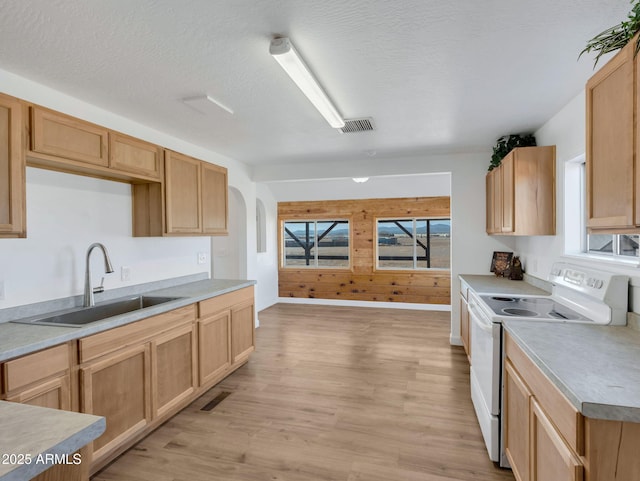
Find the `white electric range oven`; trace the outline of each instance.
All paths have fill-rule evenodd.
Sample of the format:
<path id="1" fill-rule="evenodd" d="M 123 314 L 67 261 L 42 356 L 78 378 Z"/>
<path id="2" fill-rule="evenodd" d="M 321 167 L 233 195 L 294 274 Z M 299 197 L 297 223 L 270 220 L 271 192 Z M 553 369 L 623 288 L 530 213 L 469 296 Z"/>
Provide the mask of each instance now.
<path id="1" fill-rule="evenodd" d="M 490 458 L 504 467 L 509 467 L 503 448 L 500 416 L 501 412 L 503 355 L 502 348 L 502 320 L 507 319 L 514 320 L 541 321 L 540 330 L 549 322 L 568 322 L 607 325 L 625 325 L 628 306 L 628 277 L 566 263 L 555 263 L 548 278 L 554 288 L 550 296 L 528 296 L 496 294 L 477 294 L 470 289 L 468 300 L 470 317 L 471 359 L 470 379 L 472 400 Z"/>

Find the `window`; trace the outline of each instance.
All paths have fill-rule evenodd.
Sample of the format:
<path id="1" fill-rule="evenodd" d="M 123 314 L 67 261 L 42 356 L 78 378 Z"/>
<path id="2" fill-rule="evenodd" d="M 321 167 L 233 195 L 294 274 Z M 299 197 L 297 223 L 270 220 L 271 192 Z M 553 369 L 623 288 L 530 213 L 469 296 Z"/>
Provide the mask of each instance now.
<path id="1" fill-rule="evenodd" d="M 616 261 L 640 261 L 640 236 L 636 234 L 589 234 L 586 226 L 588 214 L 586 200 L 586 173 L 585 156 L 581 155 L 575 159 L 568 161 L 565 168 L 565 254 L 578 254 L 596 256 Z M 574 214 L 580 212 L 579 217 Z"/>
<path id="2" fill-rule="evenodd" d="M 301 220 L 283 222 L 284 255 L 283 260 L 284 267 L 323 268 L 350 268 L 350 228 L 348 220 Z"/>
<path id="3" fill-rule="evenodd" d="M 450 269 L 450 219 L 439 219 L 412 218 L 408 219 L 377 219 L 377 268 L 382 269 L 416 270 L 425 269 Z"/>
<path id="4" fill-rule="evenodd" d="M 618 234 L 587 234 L 587 251 L 589 254 L 604 255 L 623 258 L 639 258 L 639 247 L 640 235 Z"/>

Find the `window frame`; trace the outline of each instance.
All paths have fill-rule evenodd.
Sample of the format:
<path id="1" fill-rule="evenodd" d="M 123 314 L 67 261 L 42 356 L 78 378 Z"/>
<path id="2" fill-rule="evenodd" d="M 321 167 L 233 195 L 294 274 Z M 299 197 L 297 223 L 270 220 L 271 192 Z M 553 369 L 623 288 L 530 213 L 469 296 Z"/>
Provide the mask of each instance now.
<path id="1" fill-rule="evenodd" d="M 625 234 L 597 233 L 589 234 L 587 223 L 588 217 L 586 171 L 586 156 L 582 154 L 565 163 L 565 205 L 571 202 L 574 206 L 576 201 L 567 197 L 579 195 L 580 223 L 580 233 L 571 241 L 567 243 L 569 235 L 566 231 L 568 218 L 571 214 L 570 209 L 565 209 L 565 241 L 564 256 L 577 257 L 610 263 L 622 266 L 640 266 L 640 248 L 636 256 L 620 255 L 620 246 L 624 235 L 638 235 L 634 233 Z M 590 251 L 590 235 L 610 235 L 612 239 L 612 253 Z M 579 165 L 579 172 L 569 175 L 568 169 L 572 165 Z M 580 185 L 568 185 L 572 182 L 576 182 Z"/>
<path id="2" fill-rule="evenodd" d="M 329 218 L 316 217 L 310 218 L 282 218 L 280 221 L 279 234 L 281 238 L 280 245 L 280 251 L 279 268 L 289 270 L 325 270 L 352 271 L 353 245 L 353 219 L 349 216 L 339 216 L 341 217 Z M 345 266 L 324 266 L 318 265 L 320 247 L 317 238 L 317 223 L 327 223 L 328 222 L 346 222 L 349 230 L 348 239 L 348 251 L 347 258 L 348 264 Z M 315 252 L 313 258 L 316 264 L 312 265 L 286 265 L 286 239 L 285 225 L 288 223 L 314 223 L 314 248 Z"/>
<path id="3" fill-rule="evenodd" d="M 451 233 L 449 236 L 449 268 L 435 267 L 421 267 L 417 266 L 418 260 L 417 252 L 418 246 L 418 242 L 415 236 L 413 240 L 413 263 L 414 267 L 410 268 L 394 267 L 384 267 L 379 265 L 380 260 L 379 247 L 380 247 L 378 233 L 379 222 L 392 221 L 412 221 L 414 237 L 417 231 L 416 226 L 417 221 L 427 221 L 427 225 L 432 221 L 448 221 L 451 227 L 451 217 L 441 217 L 419 216 L 409 217 L 393 216 L 391 217 L 385 216 L 383 217 L 376 217 L 373 219 L 374 249 L 374 254 L 373 271 L 393 272 L 392 271 L 407 273 L 414 272 L 432 272 L 436 271 L 445 272 L 451 272 Z"/>

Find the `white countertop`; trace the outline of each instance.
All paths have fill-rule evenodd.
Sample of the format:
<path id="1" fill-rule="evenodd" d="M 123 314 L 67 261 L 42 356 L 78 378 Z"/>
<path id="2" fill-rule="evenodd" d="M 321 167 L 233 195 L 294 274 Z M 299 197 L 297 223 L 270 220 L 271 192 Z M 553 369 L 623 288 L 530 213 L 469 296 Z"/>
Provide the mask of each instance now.
<path id="1" fill-rule="evenodd" d="M 34 352 L 66 342 L 127 324 L 148 317 L 159 314 L 203 300 L 256 284 L 254 280 L 230 280 L 208 279 L 152 290 L 144 291 L 144 286 L 139 286 L 131 293 L 155 296 L 178 297 L 179 299 L 91 323 L 81 327 L 46 326 L 8 322 L 0 322 L 0 362 Z M 19 313 L 16 318 L 25 317 L 40 313 L 30 310 L 30 306 L 20 306 L 20 309 L 12 309 L 7 311 Z M 38 310 L 46 309 L 46 303 L 39 303 Z M 128 294 L 119 291 L 120 297 Z"/>
<path id="2" fill-rule="evenodd" d="M 0 436 L 0 481 L 22 481 L 30 479 L 53 466 L 52 459 L 47 459 L 47 455 L 70 455 L 98 437 L 105 431 L 106 423 L 103 417 L 0 401 L 0 425 L 3 436 Z M 73 457 L 69 457 L 70 462 L 76 461 Z"/>
<path id="3" fill-rule="evenodd" d="M 534 362 L 584 416 L 599 419 L 636 422 L 640 424 L 640 332 L 625 326 L 598 326 L 573 323 L 506 320 L 502 323 L 512 337 Z"/>
<path id="4" fill-rule="evenodd" d="M 458 277 L 468 284 L 470 288 L 474 290 L 477 294 L 499 294 L 522 295 L 548 295 L 551 293 L 522 280 L 518 281 L 511 280 L 493 275 L 480 275 L 462 274 Z"/>

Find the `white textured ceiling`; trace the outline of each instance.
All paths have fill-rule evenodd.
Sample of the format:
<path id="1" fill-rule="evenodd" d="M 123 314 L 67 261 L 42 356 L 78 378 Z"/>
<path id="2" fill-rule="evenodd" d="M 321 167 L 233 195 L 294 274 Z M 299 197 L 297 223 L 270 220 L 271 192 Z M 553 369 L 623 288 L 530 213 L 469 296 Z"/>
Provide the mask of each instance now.
<path id="1" fill-rule="evenodd" d="M 587 39 L 625 18 L 631 6 L 627 0 L 179 0 L 29 0 L 3 0 L 0 7 L 0 67 L 121 115 L 245 163 L 258 165 L 342 159 L 362 159 L 375 153 L 386 157 L 426 152 L 456 152 L 489 149 L 500 135 L 535 130 L 582 90 L 592 71 L 592 56 L 576 60 Z M 270 39 L 276 35 L 289 36 L 346 118 L 373 116 L 377 131 L 359 134 L 342 134 L 330 128 L 292 83 L 268 53 Z M 222 110 L 205 116 L 182 104 L 181 98 L 207 94 L 234 110 L 233 116 Z"/>

